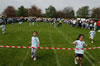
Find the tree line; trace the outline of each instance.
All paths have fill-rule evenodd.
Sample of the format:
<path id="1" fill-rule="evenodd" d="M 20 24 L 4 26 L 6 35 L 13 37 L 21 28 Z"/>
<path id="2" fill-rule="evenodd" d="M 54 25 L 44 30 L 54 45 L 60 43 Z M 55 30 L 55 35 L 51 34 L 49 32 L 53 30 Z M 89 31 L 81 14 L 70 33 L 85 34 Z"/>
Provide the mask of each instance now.
<path id="1" fill-rule="evenodd" d="M 54 18 L 98 18 L 99 20 L 100 16 L 100 7 L 91 9 L 89 9 L 89 6 L 84 6 L 78 9 L 76 13 L 74 9 L 72 8 L 74 7 L 65 7 L 63 10 L 57 11 L 55 7 L 51 5 L 47 8 L 45 9 L 45 13 L 42 13 L 42 10 L 36 6 L 34 5 L 32 6 L 30 7 L 32 8 L 25 8 L 24 6 L 20 6 L 17 10 L 12 6 L 9 6 L 4 10 L 2 14 L 8 17 L 21 17 L 19 16 L 27 17 L 31 16 L 38 17 L 46 17 L 51 18 L 49 17 Z"/>

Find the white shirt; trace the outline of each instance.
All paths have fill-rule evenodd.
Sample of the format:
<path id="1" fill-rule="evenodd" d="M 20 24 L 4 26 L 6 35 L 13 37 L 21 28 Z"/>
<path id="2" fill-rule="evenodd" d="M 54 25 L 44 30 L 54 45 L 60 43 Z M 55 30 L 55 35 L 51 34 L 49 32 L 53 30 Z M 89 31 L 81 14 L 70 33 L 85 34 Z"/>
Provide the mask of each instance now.
<path id="1" fill-rule="evenodd" d="M 95 28 L 97 23 L 95 21 L 94 26 Z"/>
<path id="2" fill-rule="evenodd" d="M 92 31 L 89 32 L 90 36 L 95 36 L 96 32 L 92 30 Z"/>
<path id="3" fill-rule="evenodd" d="M 40 42 L 38 38 L 39 37 L 32 37 L 32 45 L 30 46 L 34 47 L 38 47 L 38 44 L 40 44 Z"/>
<path id="4" fill-rule="evenodd" d="M 81 49 L 84 48 L 85 44 L 85 41 L 76 40 L 75 42 L 78 44 L 76 44 L 76 48 L 79 48 L 79 50 L 77 50 L 75 48 L 75 53 L 82 54 L 84 54 L 84 50 Z"/>
<path id="5" fill-rule="evenodd" d="M 76 20 L 73 20 L 73 24 L 76 24 Z"/>

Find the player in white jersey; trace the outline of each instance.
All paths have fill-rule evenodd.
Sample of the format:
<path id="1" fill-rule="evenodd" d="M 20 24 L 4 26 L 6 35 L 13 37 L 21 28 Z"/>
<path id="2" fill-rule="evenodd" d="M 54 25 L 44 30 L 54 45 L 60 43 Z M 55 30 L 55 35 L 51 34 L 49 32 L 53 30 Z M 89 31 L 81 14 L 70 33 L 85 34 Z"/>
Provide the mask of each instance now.
<path id="1" fill-rule="evenodd" d="M 94 38 L 96 34 L 96 32 L 95 32 L 93 27 L 92 27 L 90 32 L 89 33 L 89 37 L 91 41 L 91 43 L 94 43 Z"/>
<path id="2" fill-rule="evenodd" d="M 84 36 L 85 35 L 81 34 L 79 35 L 77 40 L 73 42 L 73 45 L 75 45 L 77 49 L 75 49 L 75 64 L 78 64 L 78 61 L 80 61 L 80 66 L 82 66 L 82 61 L 84 54 L 84 50 L 81 49 L 88 46 L 85 42 L 84 40 Z"/>
<path id="3" fill-rule="evenodd" d="M 35 47 L 33 48 L 32 49 L 32 58 L 34 61 L 38 58 L 36 56 L 37 48 L 38 47 L 39 47 L 40 42 L 37 36 L 38 34 L 39 33 L 35 31 L 34 30 L 32 39 L 31 43 L 31 47 Z"/>
<path id="4" fill-rule="evenodd" d="M 97 26 L 97 25 L 96 21 L 93 26 L 94 26 L 94 30 L 96 30 Z"/>
<path id="5" fill-rule="evenodd" d="M 0 19 L 2 31 L 2 34 L 5 34 L 5 30 L 6 28 L 5 23 L 3 19 Z"/>

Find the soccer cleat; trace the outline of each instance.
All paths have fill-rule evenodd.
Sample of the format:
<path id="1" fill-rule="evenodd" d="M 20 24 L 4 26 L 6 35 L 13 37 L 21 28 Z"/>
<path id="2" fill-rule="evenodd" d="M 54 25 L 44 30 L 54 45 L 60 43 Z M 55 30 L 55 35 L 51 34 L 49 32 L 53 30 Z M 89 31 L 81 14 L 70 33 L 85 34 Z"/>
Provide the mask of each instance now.
<path id="1" fill-rule="evenodd" d="M 33 60 L 36 61 L 36 57 L 35 56 Z"/>
<path id="2" fill-rule="evenodd" d="M 75 58 L 75 64 L 78 64 L 77 60 Z"/>
<path id="3" fill-rule="evenodd" d="M 91 43 L 94 43 L 92 40 Z"/>

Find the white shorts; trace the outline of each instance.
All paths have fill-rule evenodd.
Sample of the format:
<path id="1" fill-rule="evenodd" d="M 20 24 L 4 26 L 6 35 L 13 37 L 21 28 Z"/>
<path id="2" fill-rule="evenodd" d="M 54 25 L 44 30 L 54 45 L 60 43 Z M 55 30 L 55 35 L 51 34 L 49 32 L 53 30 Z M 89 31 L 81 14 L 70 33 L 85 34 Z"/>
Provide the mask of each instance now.
<path id="1" fill-rule="evenodd" d="M 19 22 L 19 24 L 22 24 L 22 22 Z"/>
<path id="2" fill-rule="evenodd" d="M 2 31 L 6 30 L 5 29 L 5 25 L 2 25 Z"/>
<path id="3" fill-rule="evenodd" d="M 89 38 L 94 39 L 94 36 L 92 35 L 89 36 L 91 37 Z"/>

